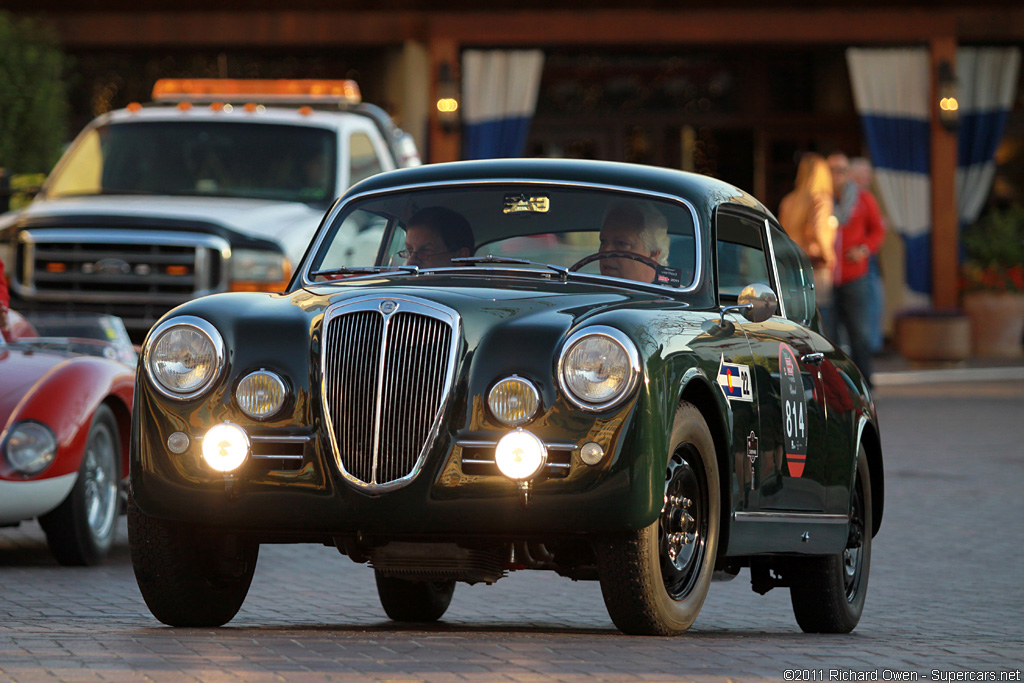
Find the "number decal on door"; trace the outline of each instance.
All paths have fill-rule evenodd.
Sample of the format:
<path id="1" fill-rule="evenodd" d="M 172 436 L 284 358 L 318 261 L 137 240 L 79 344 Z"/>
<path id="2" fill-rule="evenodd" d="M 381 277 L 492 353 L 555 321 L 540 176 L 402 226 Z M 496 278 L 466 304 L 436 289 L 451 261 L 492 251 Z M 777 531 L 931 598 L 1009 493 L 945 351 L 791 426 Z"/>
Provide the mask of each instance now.
<path id="1" fill-rule="evenodd" d="M 808 441 L 807 432 L 807 407 L 800 368 L 796 354 L 792 348 L 786 344 L 781 344 L 779 352 L 779 376 L 782 405 L 784 433 L 784 448 L 790 476 L 801 477 L 806 466 Z"/>

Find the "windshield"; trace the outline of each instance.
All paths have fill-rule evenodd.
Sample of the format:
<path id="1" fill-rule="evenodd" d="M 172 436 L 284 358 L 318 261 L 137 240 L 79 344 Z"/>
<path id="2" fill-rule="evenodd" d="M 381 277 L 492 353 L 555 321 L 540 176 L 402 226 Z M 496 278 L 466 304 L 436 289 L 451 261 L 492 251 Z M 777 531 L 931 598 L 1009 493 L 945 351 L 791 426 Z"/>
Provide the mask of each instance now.
<path id="1" fill-rule="evenodd" d="M 68 153 L 64 163 L 60 164 L 47 191 L 50 197 L 104 194 L 137 194 L 192 195 L 304 202 L 327 202 L 334 198 L 336 160 L 334 132 L 321 128 L 237 122 L 184 122 L 161 121 L 109 124 L 87 132 Z"/>
<path id="2" fill-rule="evenodd" d="M 673 287 L 689 287 L 694 281 L 696 257 L 694 218 L 689 206 L 683 203 L 637 193 L 559 186 L 503 184 L 461 188 L 420 190 L 374 197 L 351 203 L 329 225 L 310 264 L 312 281 L 336 280 L 342 268 L 364 266 L 438 268 L 472 266 L 457 259 L 491 257 L 493 261 L 503 260 L 502 268 L 535 268 L 539 265 L 507 263 L 513 259 L 557 266 L 595 275 Z"/>

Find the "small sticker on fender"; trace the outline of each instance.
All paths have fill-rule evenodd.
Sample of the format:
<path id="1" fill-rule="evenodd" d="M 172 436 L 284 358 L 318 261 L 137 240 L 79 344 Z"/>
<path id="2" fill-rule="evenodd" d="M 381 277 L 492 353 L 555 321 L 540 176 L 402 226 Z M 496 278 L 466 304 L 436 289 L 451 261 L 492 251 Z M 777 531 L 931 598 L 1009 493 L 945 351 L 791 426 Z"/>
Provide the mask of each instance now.
<path id="1" fill-rule="evenodd" d="M 740 401 L 753 402 L 750 367 L 746 365 L 724 362 L 724 355 L 720 363 L 717 381 L 728 399 Z"/>

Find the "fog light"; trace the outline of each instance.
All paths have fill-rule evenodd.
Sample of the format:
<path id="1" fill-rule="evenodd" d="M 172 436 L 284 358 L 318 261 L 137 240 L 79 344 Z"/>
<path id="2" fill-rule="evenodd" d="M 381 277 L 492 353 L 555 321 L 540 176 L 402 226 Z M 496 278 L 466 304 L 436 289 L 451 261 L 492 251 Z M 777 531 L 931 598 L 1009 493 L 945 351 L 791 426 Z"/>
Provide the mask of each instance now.
<path id="1" fill-rule="evenodd" d="M 535 435 L 527 431 L 517 429 L 501 438 L 496 446 L 495 461 L 500 471 L 506 476 L 515 480 L 526 480 L 537 474 L 546 463 L 547 451 L 543 442 Z"/>
<path id="2" fill-rule="evenodd" d="M 217 471 L 228 472 L 235 470 L 244 462 L 249 452 L 249 440 L 245 431 L 237 425 L 225 422 L 209 429 L 203 439 L 202 450 L 203 457 L 210 466 Z"/>
<path id="3" fill-rule="evenodd" d="M 236 399 L 240 408 L 246 415 L 255 419 L 262 420 L 271 417 L 280 410 L 284 402 L 286 394 L 285 386 L 281 378 L 275 373 L 264 370 L 259 370 L 248 375 L 241 380 L 236 390 Z"/>
<path id="4" fill-rule="evenodd" d="M 500 381 L 490 391 L 488 397 L 488 406 L 496 418 L 504 424 L 510 426 L 520 425 L 530 420 L 536 412 L 539 405 L 539 393 L 534 385 L 527 380 L 513 375 Z"/>

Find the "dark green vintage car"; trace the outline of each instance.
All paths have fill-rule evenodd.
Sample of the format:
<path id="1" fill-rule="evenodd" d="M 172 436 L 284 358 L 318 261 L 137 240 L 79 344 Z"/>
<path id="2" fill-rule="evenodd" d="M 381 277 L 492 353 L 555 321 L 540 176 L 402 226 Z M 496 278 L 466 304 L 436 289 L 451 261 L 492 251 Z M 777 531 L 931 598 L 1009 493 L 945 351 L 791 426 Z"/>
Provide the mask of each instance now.
<path id="1" fill-rule="evenodd" d="M 503 160 L 434 165 L 380 174 L 358 184 L 331 208 L 285 294 L 231 293 L 194 300 L 170 312 L 148 335 L 137 384 L 131 449 L 129 527 L 134 572 L 150 611 L 165 624 L 216 626 L 232 620 L 247 594 L 261 543 L 323 543 L 374 569 L 380 601 L 392 620 L 431 621 L 444 615 L 457 581 L 493 583 L 513 570 L 549 570 L 576 580 L 598 580 L 614 625 L 632 634 L 677 634 L 693 624 L 713 579 L 729 579 L 748 567 L 755 592 L 788 586 L 798 624 L 807 632 L 849 632 L 861 617 L 868 581 L 871 542 L 883 515 L 883 469 L 877 420 L 865 379 L 845 354 L 821 334 L 809 262 L 760 202 L 730 185 L 706 177 L 651 167 L 563 160 Z M 376 264 L 347 263 L 354 244 L 378 243 Z"/>

